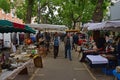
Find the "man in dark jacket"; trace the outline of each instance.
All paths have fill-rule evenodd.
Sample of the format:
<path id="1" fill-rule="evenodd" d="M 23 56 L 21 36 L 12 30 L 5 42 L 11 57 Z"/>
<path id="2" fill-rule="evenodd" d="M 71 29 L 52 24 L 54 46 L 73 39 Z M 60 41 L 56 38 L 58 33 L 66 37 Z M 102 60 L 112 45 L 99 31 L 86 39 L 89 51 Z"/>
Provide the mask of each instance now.
<path id="1" fill-rule="evenodd" d="M 77 47 L 79 38 L 77 33 L 73 35 L 73 44 L 76 51 L 77 51 Z"/>

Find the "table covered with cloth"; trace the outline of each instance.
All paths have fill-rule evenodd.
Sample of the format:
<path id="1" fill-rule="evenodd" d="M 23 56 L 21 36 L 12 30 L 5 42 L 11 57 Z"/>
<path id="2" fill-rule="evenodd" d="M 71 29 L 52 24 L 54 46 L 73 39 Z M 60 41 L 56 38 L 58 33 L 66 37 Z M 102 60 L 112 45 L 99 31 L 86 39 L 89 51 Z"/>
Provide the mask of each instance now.
<path id="1" fill-rule="evenodd" d="M 14 79 L 23 69 L 27 67 L 28 73 L 29 74 L 30 72 L 30 76 L 32 72 L 33 73 L 34 72 L 33 67 L 34 69 L 33 59 L 31 59 L 29 60 L 21 65 L 21 66 L 18 67 L 12 71 L 5 71 L 0 74 L 0 80 L 14 80 Z"/>
<path id="2" fill-rule="evenodd" d="M 91 68 L 92 66 L 92 68 L 95 67 L 105 67 L 108 63 L 109 62 L 108 59 L 100 55 L 87 55 L 86 58 Z"/>

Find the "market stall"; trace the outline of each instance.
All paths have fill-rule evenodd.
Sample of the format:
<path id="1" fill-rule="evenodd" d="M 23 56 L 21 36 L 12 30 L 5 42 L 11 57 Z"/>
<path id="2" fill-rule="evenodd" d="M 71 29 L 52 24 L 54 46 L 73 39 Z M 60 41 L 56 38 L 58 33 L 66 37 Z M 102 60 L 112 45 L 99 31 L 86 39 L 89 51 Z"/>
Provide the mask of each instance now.
<path id="1" fill-rule="evenodd" d="M 45 31 L 45 32 L 48 31 L 49 32 L 53 31 L 57 31 L 61 32 L 66 30 L 68 28 L 64 25 L 58 25 L 46 24 L 25 24 L 33 28 L 38 30 Z"/>
<path id="2" fill-rule="evenodd" d="M 29 74 L 29 72 L 33 73 L 34 66 L 33 63 L 34 63 L 33 60 L 34 60 L 32 55 L 34 54 L 32 53 L 28 53 L 30 52 L 24 51 L 22 50 L 24 49 L 18 50 L 18 52 L 12 54 L 9 48 L 4 48 L 0 50 L 0 80 L 13 80 L 16 76 L 17 75 L 20 73 L 22 73 L 26 71 L 26 69 Z M 13 22 L 6 20 L 0 20 L 0 33 L 6 33 L 10 32 L 10 33 L 14 32 L 18 32 L 31 33 L 35 33 L 35 30 L 30 27 L 26 25 Z M 27 51 L 28 47 L 26 47 L 26 49 Z"/>
<path id="3" fill-rule="evenodd" d="M 34 66 L 33 59 L 31 59 L 29 58 L 29 54 L 21 54 L 19 55 L 15 55 L 13 59 L 17 62 L 16 63 L 12 63 L 11 66 L 12 66 L 11 70 L 7 70 L 7 69 L 2 70 L 2 73 L 0 73 L 0 80 L 14 80 L 15 77 L 22 72 L 22 74 L 25 74 L 32 75 L 34 71 L 35 66 L 34 68 Z M 16 61 L 16 56 L 17 58 L 18 59 L 19 57 L 19 60 L 17 60 Z M 21 58 L 24 58 L 24 60 L 22 59 Z M 27 68 L 27 72 L 26 70 Z M 12 71 L 12 69 L 13 69 L 13 70 Z M 28 73 L 28 71 L 29 71 L 29 72 Z"/>
<path id="4" fill-rule="evenodd" d="M 88 26 L 87 27 L 87 29 L 90 30 L 94 31 L 101 30 L 111 31 L 115 32 L 119 32 L 120 30 L 120 21 L 118 20 L 116 21 L 106 21 L 98 23 L 90 23 L 84 24 L 84 27 Z M 115 69 L 115 68 L 118 63 L 117 64 L 118 61 L 116 60 L 118 60 L 116 56 L 115 56 L 117 53 L 114 54 L 114 51 L 112 54 L 108 53 L 110 54 L 106 53 L 105 53 L 101 56 L 106 57 L 107 58 L 109 62 L 108 61 L 109 66 L 108 64 L 109 68 L 107 67 L 108 68 L 104 68 L 105 74 L 106 72 L 110 72 L 110 74 L 112 74 L 112 70 Z M 93 57 L 92 59 L 94 59 Z M 96 59 L 95 61 L 97 61 Z M 104 55 L 105 56 L 103 56 L 103 55 Z M 98 64 L 97 63 L 97 65 L 98 65 Z"/>
<path id="5" fill-rule="evenodd" d="M 106 22 L 96 23 L 88 23 L 84 25 L 87 26 L 88 26 L 88 30 L 105 30 L 118 31 L 120 30 L 120 21 L 104 21 Z"/>
<path id="6" fill-rule="evenodd" d="M 13 22 L 6 20 L 0 20 L 0 33 L 4 33 L 13 32 L 20 32 L 31 33 L 35 33 L 36 31 L 30 27 L 26 25 Z"/>
<path id="7" fill-rule="evenodd" d="M 66 32 L 77 32 L 78 34 L 79 30 L 66 30 Z"/>

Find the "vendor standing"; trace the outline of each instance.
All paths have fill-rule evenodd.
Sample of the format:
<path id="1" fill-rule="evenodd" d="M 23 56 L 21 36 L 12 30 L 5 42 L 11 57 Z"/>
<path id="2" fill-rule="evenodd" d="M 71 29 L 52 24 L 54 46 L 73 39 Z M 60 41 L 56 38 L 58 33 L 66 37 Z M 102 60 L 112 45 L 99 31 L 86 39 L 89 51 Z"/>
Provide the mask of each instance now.
<path id="1" fill-rule="evenodd" d="M 104 50 L 105 50 L 106 45 L 105 47 L 106 42 L 104 34 L 103 36 L 102 34 L 96 42 L 97 47 L 98 49 L 103 51 Z"/>
<path id="2" fill-rule="evenodd" d="M 45 38 L 46 44 L 47 52 L 49 52 L 50 41 L 51 41 L 50 33 L 45 32 L 47 33 L 45 33 Z"/>
<path id="3" fill-rule="evenodd" d="M 37 45 L 36 43 L 37 47 L 40 45 L 40 38 L 43 38 L 43 34 L 39 31 L 36 36 L 36 41 Z"/>

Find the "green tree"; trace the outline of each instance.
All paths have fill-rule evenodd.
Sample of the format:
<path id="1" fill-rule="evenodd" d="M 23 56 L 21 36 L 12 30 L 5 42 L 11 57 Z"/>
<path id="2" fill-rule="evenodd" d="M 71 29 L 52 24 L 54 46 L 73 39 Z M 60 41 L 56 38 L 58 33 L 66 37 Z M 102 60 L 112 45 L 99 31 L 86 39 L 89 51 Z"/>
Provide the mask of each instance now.
<path id="1" fill-rule="evenodd" d="M 72 28 L 75 28 L 76 24 L 76 23 L 81 22 L 86 22 L 90 20 L 91 20 L 92 14 L 94 9 L 94 5 L 88 0 L 61 0 L 61 4 L 59 0 L 59 2 L 61 7 L 60 6 L 59 13 L 60 18 L 61 17 L 63 24 L 64 24 Z"/>
<path id="2" fill-rule="evenodd" d="M 4 10 L 6 13 L 10 12 L 10 1 L 8 0 L 0 0 L 0 8 Z"/>
<path id="3" fill-rule="evenodd" d="M 17 6 L 16 9 L 16 13 L 19 18 L 23 19 L 25 23 L 31 23 L 31 18 L 33 17 L 37 17 L 37 21 L 38 21 L 38 17 L 36 16 L 38 16 L 38 4 L 39 0 L 26 0 L 22 3 L 20 4 L 22 5 Z M 49 0 L 40 0 L 40 11 L 39 9 L 40 13 L 39 11 L 40 16 L 39 16 L 41 20 L 40 21 L 42 20 L 42 12 L 43 14 L 46 9 L 46 5 L 47 5 Z"/>
<path id="4" fill-rule="evenodd" d="M 103 20 L 104 16 L 106 16 L 107 7 L 110 5 L 110 1 L 108 0 L 92 0 L 92 3 L 96 5 L 95 6 L 94 12 L 92 18 L 93 22 L 101 22 Z"/>
<path id="5" fill-rule="evenodd" d="M 92 3 L 96 5 L 93 15 L 92 20 L 94 22 L 101 22 L 106 14 L 106 10 L 109 5 L 110 5 L 110 1 L 108 0 L 99 0 L 95 1 L 97 0 L 92 0 L 93 2 Z M 93 31 L 93 37 L 96 42 L 99 38 L 100 36 L 100 31 Z"/>
<path id="6" fill-rule="evenodd" d="M 17 16 L 25 21 L 26 19 L 26 14 L 29 18 L 29 23 L 30 21 L 30 17 L 36 17 L 36 22 L 52 24 L 63 24 L 71 28 L 75 28 L 76 24 L 76 23 L 80 22 L 84 23 L 92 20 L 95 21 L 96 21 L 94 17 L 96 16 L 94 15 L 96 11 L 95 10 L 97 9 L 95 9 L 98 4 L 98 3 L 101 4 L 98 1 L 103 1 L 101 0 L 33 0 L 35 1 L 28 4 L 28 1 L 33 1 L 31 0 L 26 0 L 19 6 L 17 6 L 16 10 Z M 102 5 L 102 9 L 104 9 L 104 11 L 106 7 Z M 30 6 L 30 4 L 32 9 L 30 9 L 30 7 L 26 7 L 29 5 Z M 33 12 L 30 13 L 29 11 L 26 11 L 29 9 L 29 10 Z M 38 5 L 38 1 L 40 1 L 40 5 Z M 58 14 L 54 14 L 54 12 L 58 12 Z M 103 16 L 105 15 L 98 13 Z M 40 6 L 39 10 L 38 12 L 38 8 Z M 103 2 L 103 3 L 107 4 L 104 2 Z M 29 12 L 27 13 L 25 12 Z M 98 17 L 97 15 L 96 17 Z M 103 18 L 102 16 L 101 18 Z M 40 17 L 40 21 L 39 19 Z"/>
<path id="7" fill-rule="evenodd" d="M 26 12 L 26 16 L 25 23 L 31 23 L 31 20 L 33 11 L 34 1 L 36 0 L 27 0 L 25 1 L 27 5 L 26 8 L 27 6 Z"/>
<path id="8" fill-rule="evenodd" d="M 33 17 L 34 13 L 32 12 L 36 11 L 33 9 L 35 8 L 34 5 L 36 1 L 37 0 L 26 0 L 22 2 L 19 2 L 20 4 L 16 6 L 15 5 L 16 10 L 16 14 L 21 20 L 22 18 L 24 22 L 27 23 L 31 23 L 31 18 Z M 14 4 L 18 2 L 18 0 L 17 0 L 13 2 L 15 3 Z"/>

